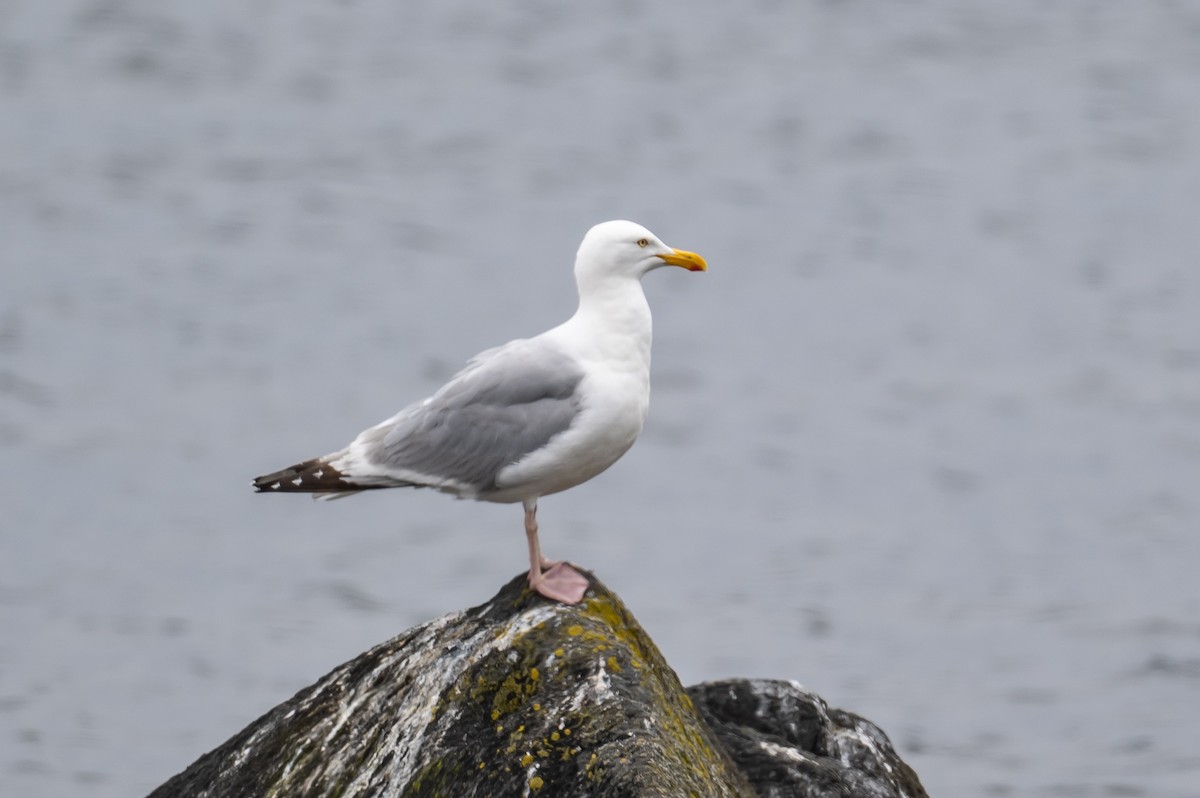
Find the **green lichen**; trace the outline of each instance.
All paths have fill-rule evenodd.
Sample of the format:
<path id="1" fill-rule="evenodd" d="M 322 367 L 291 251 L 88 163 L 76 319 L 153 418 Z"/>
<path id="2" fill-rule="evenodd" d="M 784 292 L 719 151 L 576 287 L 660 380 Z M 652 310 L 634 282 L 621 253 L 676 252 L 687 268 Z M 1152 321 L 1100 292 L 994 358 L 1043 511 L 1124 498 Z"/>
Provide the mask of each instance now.
<path id="1" fill-rule="evenodd" d="M 606 591 L 598 591 L 584 602 L 512 637 L 509 647 L 491 652 L 460 677 L 439 702 L 438 713 L 452 706 L 455 727 L 480 729 L 490 742 L 475 741 L 490 748 L 465 763 L 474 778 L 499 779 L 498 785 L 534 768 L 525 783 L 534 793 L 554 783 L 557 775 L 576 773 L 597 784 L 622 777 L 627 768 L 611 766 L 636 759 L 643 767 L 662 763 L 661 782 L 680 795 L 710 794 L 713 778 L 720 778 L 727 768 L 679 682 L 650 639 L 618 600 Z M 581 681 L 599 668 L 608 672 L 616 696 L 596 695 L 571 714 L 562 699 L 580 689 Z M 620 706 L 630 699 L 649 711 L 654 722 L 654 734 L 620 732 L 627 720 Z M 415 796 L 437 795 L 427 790 L 444 781 L 450 762 L 423 769 Z M 510 635 L 515 618 L 504 628 Z M 582 753 L 587 759 L 572 764 Z"/>
<path id="2" fill-rule="evenodd" d="M 586 629 L 578 636 L 585 640 L 603 639 L 628 657 L 628 662 L 640 675 L 640 686 L 650 692 L 648 704 L 655 709 L 656 726 L 665 739 L 664 759 L 676 765 L 672 774 L 685 783 L 700 785 L 710 781 L 718 771 L 727 771 L 726 761 L 714 746 L 712 737 L 697 716 L 694 706 L 673 671 L 641 627 L 611 593 L 599 592 L 586 602 L 585 616 L 598 620 L 601 630 Z M 603 771 L 603 763 L 593 756 L 585 770 L 590 779 Z M 621 669 L 619 657 L 613 655 L 604 660 L 610 672 L 619 673 Z"/>
<path id="3" fill-rule="evenodd" d="M 453 798 L 460 795 L 463 772 L 456 763 L 443 759 L 437 759 L 424 766 L 412 777 L 402 793 L 400 798 Z"/>

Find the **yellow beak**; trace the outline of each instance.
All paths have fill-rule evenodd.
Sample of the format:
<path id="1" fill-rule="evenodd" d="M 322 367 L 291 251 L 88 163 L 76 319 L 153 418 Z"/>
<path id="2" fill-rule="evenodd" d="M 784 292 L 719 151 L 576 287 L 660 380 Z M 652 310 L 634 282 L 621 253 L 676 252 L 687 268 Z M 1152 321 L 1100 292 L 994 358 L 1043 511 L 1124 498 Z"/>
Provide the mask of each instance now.
<path id="1" fill-rule="evenodd" d="M 707 271 L 707 265 L 703 257 L 696 253 L 677 249 L 673 249 L 672 253 L 668 254 L 659 254 L 657 256 L 668 264 L 681 267 L 691 271 Z"/>

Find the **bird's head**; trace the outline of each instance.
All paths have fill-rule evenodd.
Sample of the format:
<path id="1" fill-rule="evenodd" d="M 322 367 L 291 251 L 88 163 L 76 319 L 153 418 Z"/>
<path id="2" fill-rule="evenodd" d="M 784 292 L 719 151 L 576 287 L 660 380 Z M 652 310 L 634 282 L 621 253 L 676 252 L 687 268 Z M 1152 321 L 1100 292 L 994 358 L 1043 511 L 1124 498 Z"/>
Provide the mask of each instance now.
<path id="1" fill-rule="evenodd" d="M 704 258 L 695 253 L 673 248 L 665 244 L 649 230 L 634 222 L 619 220 L 605 222 L 592 227 L 585 236 L 578 250 L 575 267 L 577 279 L 581 282 L 607 279 L 613 276 L 639 278 L 653 269 L 668 265 L 677 266 L 693 271 L 706 271 L 707 267 Z"/>

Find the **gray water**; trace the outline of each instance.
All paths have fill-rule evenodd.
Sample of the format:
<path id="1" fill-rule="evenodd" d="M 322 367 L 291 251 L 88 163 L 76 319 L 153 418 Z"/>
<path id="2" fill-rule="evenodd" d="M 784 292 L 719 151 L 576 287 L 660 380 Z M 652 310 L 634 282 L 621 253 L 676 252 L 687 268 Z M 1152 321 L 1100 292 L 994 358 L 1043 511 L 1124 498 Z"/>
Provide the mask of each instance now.
<path id="1" fill-rule="evenodd" d="M 559 323 L 574 309 L 570 262 L 583 231 L 606 218 L 631 218 L 710 261 L 709 273 L 655 272 L 646 281 L 656 321 L 653 403 L 643 438 L 617 466 L 588 484 L 541 502 L 546 552 L 591 567 L 629 603 L 686 683 L 729 676 L 791 677 L 885 728 L 935 796 L 1200 796 L 1200 2 L 623 2 L 597 7 L 566 3 L 9 0 L 0 11 L 0 795 L 142 795 L 328 669 L 412 625 L 483 600 L 525 565 L 519 508 L 393 491 L 330 504 L 250 493 L 249 477 L 329 450 L 433 388 L 479 349 Z"/>

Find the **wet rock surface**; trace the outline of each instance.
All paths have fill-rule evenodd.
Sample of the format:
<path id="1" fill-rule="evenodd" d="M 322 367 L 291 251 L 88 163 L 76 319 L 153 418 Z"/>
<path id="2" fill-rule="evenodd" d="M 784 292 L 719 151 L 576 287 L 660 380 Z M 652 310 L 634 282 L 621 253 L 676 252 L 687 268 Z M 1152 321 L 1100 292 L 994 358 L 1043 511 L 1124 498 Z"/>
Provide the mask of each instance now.
<path id="1" fill-rule="evenodd" d="M 829 707 L 823 699 L 793 681 L 736 679 L 702 683 L 686 689 L 705 720 L 715 731 L 722 744 L 762 798 L 849 798 L 854 795 L 873 798 L 922 798 L 927 795 L 915 772 L 901 760 L 883 731 L 859 715 Z"/>
<path id="2" fill-rule="evenodd" d="M 575 607 L 552 603 L 528 591 L 523 574 L 483 605 L 425 623 L 349 661 L 259 719 L 154 791 L 151 796 L 502 796 L 515 795 L 616 797 L 621 796 L 925 796 L 914 773 L 896 756 L 883 732 L 855 715 L 828 709 L 820 698 L 789 682 L 743 680 L 702 684 L 687 690 L 619 598 L 595 579 L 584 601 Z"/>

